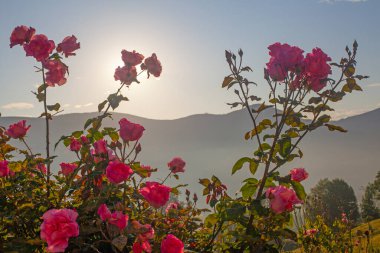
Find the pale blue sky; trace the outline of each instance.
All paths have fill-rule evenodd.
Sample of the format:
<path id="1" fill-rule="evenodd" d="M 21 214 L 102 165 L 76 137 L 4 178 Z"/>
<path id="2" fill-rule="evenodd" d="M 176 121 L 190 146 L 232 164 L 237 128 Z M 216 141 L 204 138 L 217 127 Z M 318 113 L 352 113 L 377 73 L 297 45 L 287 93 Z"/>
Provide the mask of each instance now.
<path id="1" fill-rule="evenodd" d="M 255 70 L 251 77 L 260 84 L 256 91 L 258 95 L 266 97 L 267 89 L 262 77 L 263 67 L 269 58 L 267 46 L 277 41 L 299 46 L 307 52 L 316 46 L 320 47 L 336 61 L 345 54 L 344 47 L 355 39 L 359 42 L 358 72 L 369 75 L 370 79 L 361 83 L 364 92 L 350 95 L 337 107 L 339 116 L 355 114 L 380 107 L 380 27 L 380 0 L 331 0 L 327 1 L 315 0 L 203 0 L 115 1 L 85 0 L 45 1 L 41 0 L 25 1 L 0 1 L 0 111 L 4 116 L 17 115 L 38 116 L 42 110 L 41 104 L 37 103 L 31 92 L 41 81 L 40 73 L 34 73 L 34 59 L 26 56 L 21 47 L 9 48 L 9 36 L 14 27 L 20 25 L 31 26 L 58 43 L 66 36 L 74 34 L 82 45 L 76 56 L 64 61 L 71 67 L 67 84 L 49 90 L 49 103 L 60 102 L 66 113 L 95 111 L 98 103 L 104 100 L 108 93 L 116 90 L 119 85 L 113 78 L 114 69 L 121 64 L 120 53 L 121 49 L 136 50 L 148 57 L 154 51 L 164 65 L 160 80 L 140 78 L 141 84 L 134 84 L 123 93 L 132 101 L 123 104 L 117 111 L 155 119 L 172 119 L 200 113 L 227 113 L 231 109 L 225 104 L 234 100 L 234 94 L 219 87 L 228 70 L 224 58 L 224 49 L 235 50 L 242 48 L 245 53 L 245 62 Z"/>

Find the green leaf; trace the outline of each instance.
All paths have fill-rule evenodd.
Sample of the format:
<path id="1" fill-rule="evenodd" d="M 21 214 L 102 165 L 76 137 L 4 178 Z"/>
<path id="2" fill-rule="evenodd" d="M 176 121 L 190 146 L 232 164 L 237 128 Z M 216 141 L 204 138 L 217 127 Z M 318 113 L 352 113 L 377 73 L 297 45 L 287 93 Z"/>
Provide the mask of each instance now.
<path id="1" fill-rule="evenodd" d="M 279 152 L 281 156 L 285 158 L 289 153 L 291 149 L 291 140 L 290 138 L 287 138 L 283 139 L 279 141 L 280 147 L 280 148 Z"/>
<path id="2" fill-rule="evenodd" d="M 58 111 L 60 108 L 60 104 L 58 103 L 53 104 L 55 105 L 47 105 L 47 109 L 50 111 Z"/>
<path id="3" fill-rule="evenodd" d="M 223 81 L 222 85 L 222 89 L 223 88 L 229 85 L 234 79 L 234 78 L 230 76 L 226 76 Z"/>
<path id="4" fill-rule="evenodd" d="M 211 183 L 209 179 L 205 178 L 206 179 L 199 179 L 199 183 L 204 186 L 207 187 L 208 187 L 210 183 Z"/>
<path id="5" fill-rule="evenodd" d="M 90 125 L 91 125 L 94 120 L 97 120 L 95 118 L 91 118 L 89 119 L 85 122 L 84 129 L 85 129 Z"/>
<path id="6" fill-rule="evenodd" d="M 301 200 L 305 200 L 306 196 L 306 193 L 302 184 L 298 182 L 292 180 L 291 183 L 293 188 L 296 193 L 298 198 Z"/>
<path id="7" fill-rule="evenodd" d="M 240 190 L 242 193 L 242 197 L 245 199 L 247 199 L 251 197 L 255 194 L 258 185 L 257 184 L 253 184 L 249 182 L 246 183 L 242 186 Z"/>
<path id="8" fill-rule="evenodd" d="M 311 103 L 317 104 L 321 102 L 322 101 L 322 97 L 313 97 L 309 99 L 309 104 L 313 104 Z"/>
<path id="9" fill-rule="evenodd" d="M 339 126 L 334 125 L 330 124 L 325 124 L 325 126 L 327 126 L 330 131 L 334 131 L 347 132 L 347 130 Z"/>
<path id="10" fill-rule="evenodd" d="M 106 100 L 103 101 L 103 102 L 98 105 L 98 112 L 101 112 L 104 107 L 108 101 Z"/>
<path id="11" fill-rule="evenodd" d="M 204 222 L 205 222 L 206 227 L 210 228 L 214 226 L 218 221 L 218 217 L 217 214 L 213 213 L 214 214 L 210 214 L 206 217 Z"/>
<path id="12" fill-rule="evenodd" d="M 74 133 L 73 131 L 71 135 L 76 138 L 79 138 L 83 133 L 83 131 L 74 131 Z"/>
<path id="13" fill-rule="evenodd" d="M 256 172 L 258 168 L 258 164 L 259 166 L 258 162 L 256 162 L 253 158 L 250 162 L 250 164 L 249 168 L 252 175 L 254 175 Z"/>
<path id="14" fill-rule="evenodd" d="M 241 169 L 245 162 L 246 163 L 250 163 L 252 159 L 248 157 L 242 157 L 244 158 L 240 158 L 235 164 L 232 169 L 232 175 L 236 173 L 235 172 Z"/>

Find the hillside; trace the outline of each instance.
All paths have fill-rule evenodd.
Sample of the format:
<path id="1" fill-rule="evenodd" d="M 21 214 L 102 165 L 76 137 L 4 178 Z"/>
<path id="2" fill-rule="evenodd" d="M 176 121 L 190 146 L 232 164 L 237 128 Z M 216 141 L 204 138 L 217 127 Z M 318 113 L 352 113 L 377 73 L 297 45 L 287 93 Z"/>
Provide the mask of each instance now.
<path id="1" fill-rule="evenodd" d="M 253 150 L 252 141 L 245 141 L 243 137 L 245 132 L 251 129 L 251 125 L 245 111 L 235 111 L 224 115 L 201 114 L 173 120 L 153 120 L 125 114 L 115 113 L 112 120 L 106 119 L 104 126 L 110 126 L 117 127 L 120 118 L 125 117 L 129 120 L 143 125 L 146 130 L 141 141 L 143 149 L 140 158 L 142 163 L 159 168 L 159 172 L 153 178 L 166 176 L 167 170 L 166 164 L 173 156 L 181 156 L 187 162 L 186 171 L 181 177 L 179 182 L 188 183 L 193 191 L 200 193 L 198 178 L 210 177 L 214 174 L 221 178 L 229 187 L 231 194 L 239 188 L 241 180 L 248 173 L 241 171 L 231 178 L 231 168 L 236 160 L 243 156 L 249 155 Z M 348 130 L 348 133 L 331 132 L 326 129 L 322 129 L 311 133 L 302 143 L 301 147 L 305 155 L 302 160 L 295 160 L 290 167 L 282 169 L 283 173 L 294 167 L 302 166 L 308 170 L 310 177 L 305 183 L 307 189 L 323 178 L 342 178 L 352 185 L 357 195 L 361 196 L 363 188 L 368 182 L 372 181 L 380 167 L 380 158 L 379 154 L 380 146 L 380 133 L 377 129 L 380 125 L 380 108 L 373 111 L 335 122 Z M 85 120 L 97 114 L 93 113 L 82 113 L 80 114 L 68 114 L 55 117 L 52 123 L 52 143 L 56 142 L 60 136 L 82 128 Z M 28 137 L 28 141 L 34 150 L 44 153 L 44 125 L 42 119 L 27 118 L 28 123 L 32 125 Z M 58 156 L 53 170 L 58 171 L 57 164 L 62 161 L 70 162 L 73 158 L 72 154 L 61 144 L 54 153 Z M 6 126 L 22 119 L 18 117 L 0 117 L 0 125 Z"/>

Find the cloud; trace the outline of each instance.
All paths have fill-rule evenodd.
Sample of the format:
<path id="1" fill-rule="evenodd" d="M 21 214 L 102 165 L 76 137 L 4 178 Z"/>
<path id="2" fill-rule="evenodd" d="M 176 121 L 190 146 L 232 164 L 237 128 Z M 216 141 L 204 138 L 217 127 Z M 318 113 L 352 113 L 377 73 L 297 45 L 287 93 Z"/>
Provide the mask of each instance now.
<path id="1" fill-rule="evenodd" d="M 320 0 L 321 3 L 326 3 L 330 4 L 338 2 L 345 2 L 356 3 L 360 3 L 368 1 L 369 0 Z"/>
<path id="2" fill-rule="evenodd" d="M 92 106 L 93 104 L 91 101 L 90 103 L 84 104 L 80 104 L 74 105 L 74 108 L 78 108 L 76 109 L 80 108 Z"/>
<path id="3" fill-rule="evenodd" d="M 22 102 L 14 102 L 16 103 L 11 103 L 1 106 L 2 109 L 13 110 L 21 110 L 30 109 L 34 108 L 34 105 L 30 103 Z"/>
<path id="4" fill-rule="evenodd" d="M 373 83 L 366 86 L 370 87 L 380 87 L 380 83 Z"/>
<path id="5" fill-rule="evenodd" d="M 372 109 L 355 109 L 351 110 L 337 110 L 330 113 L 330 117 L 331 116 L 333 120 L 338 120 L 346 118 L 357 115 L 362 114 L 371 110 Z"/>

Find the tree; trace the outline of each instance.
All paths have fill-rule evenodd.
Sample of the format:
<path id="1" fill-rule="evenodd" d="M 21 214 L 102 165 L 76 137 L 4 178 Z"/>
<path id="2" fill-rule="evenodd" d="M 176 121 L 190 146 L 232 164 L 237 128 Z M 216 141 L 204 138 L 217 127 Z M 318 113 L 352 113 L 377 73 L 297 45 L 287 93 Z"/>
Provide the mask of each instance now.
<path id="1" fill-rule="evenodd" d="M 370 183 L 366 186 L 365 192 L 360 205 L 361 209 L 361 214 L 362 218 L 366 221 L 370 221 L 374 219 L 380 218 L 380 210 L 376 205 L 376 200 L 379 200 L 380 190 L 380 171 L 379 171 L 374 182 Z"/>
<path id="2" fill-rule="evenodd" d="M 311 192 L 307 198 L 306 205 L 305 204 L 306 214 L 311 220 L 315 220 L 316 216 L 319 215 L 323 217 L 326 223 L 332 225 L 334 220 L 342 218 L 342 213 L 345 213 L 350 221 L 357 222 L 359 215 L 358 207 L 356 197 L 353 190 L 351 186 L 347 184 L 344 180 L 340 179 L 335 179 L 331 181 L 327 179 L 324 179 L 319 181 L 315 187 L 311 189 Z"/>

